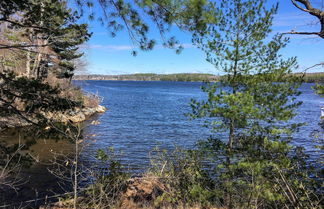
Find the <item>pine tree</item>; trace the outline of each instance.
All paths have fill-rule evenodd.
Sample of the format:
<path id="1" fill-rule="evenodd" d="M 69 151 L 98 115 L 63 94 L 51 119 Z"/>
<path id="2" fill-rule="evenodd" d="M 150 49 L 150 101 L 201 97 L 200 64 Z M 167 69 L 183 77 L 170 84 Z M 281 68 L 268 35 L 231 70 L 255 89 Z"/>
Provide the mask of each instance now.
<path id="1" fill-rule="evenodd" d="M 133 1 L 115 0 L 66 0 L 45 1 L 39 0 L 2 0 L 0 3 L 0 23 L 8 23 L 17 27 L 28 28 L 42 32 L 48 32 L 52 27 L 45 23 L 49 20 L 53 21 L 53 16 L 48 16 L 52 14 L 55 16 L 62 15 L 64 11 L 58 11 L 60 2 L 61 3 L 67 2 L 71 5 L 77 6 L 68 8 L 70 13 L 75 17 L 85 17 L 91 20 L 98 20 L 110 33 L 114 37 L 123 29 L 127 30 L 130 39 L 134 45 L 134 49 L 138 48 L 142 50 L 152 50 L 157 41 L 149 37 L 150 27 L 153 23 L 161 36 L 163 46 L 171 48 L 175 48 L 177 53 L 181 51 L 182 47 L 176 38 L 168 33 L 173 25 L 188 28 L 189 24 L 182 24 L 190 22 L 190 27 L 197 26 L 202 26 L 200 20 L 202 16 L 202 12 L 209 6 L 208 1 L 204 0 L 165 0 L 161 1 L 149 0 L 137 0 Z M 25 44 L 13 45 L 6 45 L 0 44 L 0 49 L 18 48 L 22 49 L 29 46 Z M 14 18 L 20 12 L 26 13 L 28 18 L 22 21 Z M 59 6 L 50 8 L 53 10 L 46 10 L 46 7 L 50 4 Z M 39 24 L 42 17 L 47 17 L 46 21 L 43 21 L 42 25 Z M 40 47 L 45 44 L 35 44 Z M 101 8 L 100 10 L 91 8 Z M 132 54 L 136 55 L 135 50 Z"/>
<path id="2" fill-rule="evenodd" d="M 221 200 L 227 208 L 265 208 L 275 206 L 305 206 L 303 201 L 296 197 L 300 193 L 295 192 L 295 187 L 303 185 L 302 181 L 292 183 L 286 179 L 308 179 L 306 172 L 299 172 L 304 165 L 299 157 L 305 157 L 299 147 L 294 151 L 290 143 L 292 133 L 302 124 L 288 123 L 295 115 L 295 110 L 301 103 L 295 100 L 299 94 L 300 78 L 291 76 L 292 71 L 297 67 L 296 58 L 284 59 L 279 52 L 290 41 L 278 34 L 270 38 L 273 17 L 279 6 L 275 5 L 268 9 L 265 4 L 266 0 L 223 0 L 214 6 L 214 19 L 208 17 L 207 27 L 194 31 L 193 42 L 206 53 L 208 61 L 224 74 L 222 81 L 203 87 L 203 91 L 207 93 L 208 99 L 204 101 L 193 101 L 192 106 L 194 112 L 190 115 L 194 118 L 206 118 L 207 124 L 216 134 L 217 138 L 208 140 L 205 145 L 212 154 L 218 159 L 215 166 L 218 186 L 217 190 Z M 296 168 L 296 172 L 291 171 Z"/>
<path id="3" fill-rule="evenodd" d="M 28 11 L 24 15 L 24 22 L 28 25 L 34 24 L 39 26 L 39 28 L 29 28 L 26 32 L 26 36 L 30 37 L 30 41 L 36 45 L 44 46 L 33 49 L 38 52 L 35 56 L 32 73 L 38 78 L 46 78 L 49 69 L 55 70 L 54 74 L 55 74 L 60 78 L 71 78 L 75 68 L 73 60 L 80 58 L 83 54 L 78 52 L 78 47 L 89 39 L 91 34 L 88 31 L 87 24 L 78 24 L 77 22 L 80 17 L 70 9 L 67 6 L 67 1 L 58 0 L 56 1 L 40 1 L 36 0 L 30 7 Z"/>

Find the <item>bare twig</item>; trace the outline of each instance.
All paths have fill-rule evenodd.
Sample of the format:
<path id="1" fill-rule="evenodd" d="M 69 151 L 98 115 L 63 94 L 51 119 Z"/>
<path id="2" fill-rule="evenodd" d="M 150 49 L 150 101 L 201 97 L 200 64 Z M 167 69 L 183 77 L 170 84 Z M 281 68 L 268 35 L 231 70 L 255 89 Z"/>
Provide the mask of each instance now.
<path id="1" fill-rule="evenodd" d="M 288 34 L 307 35 L 316 35 L 322 38 L 324 38 L 324 11 L 320 9 L 314 8 L 310 2 L 308 1 L 310 0 L 291 0 L 292 3 L 295 7 L 304 12 L 306 12 L 315 17 L 319 20 L 321 27 L 321 28 L 319 32 L 297 32 L 293 31 L 284 33 L 282 34 Z M 297 3 L 298 2 L 304 6 L 305 7 L 303 7 Z"/>

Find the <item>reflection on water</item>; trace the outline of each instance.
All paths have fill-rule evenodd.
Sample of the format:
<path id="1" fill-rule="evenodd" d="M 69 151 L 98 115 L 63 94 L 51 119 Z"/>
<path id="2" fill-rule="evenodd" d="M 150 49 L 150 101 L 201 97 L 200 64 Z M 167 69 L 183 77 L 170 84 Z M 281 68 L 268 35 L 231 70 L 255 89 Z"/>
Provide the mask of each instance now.
<path id="1" fill-rule="evenodd" d="M 13 206 L 18 207 L 17 203 L 26 202 L 22 205 L 33 207 L 43 203 L 45 201 L 44 198 L 52 195 L 64 193 L 67 190 L 60 185 L 65 185 L 64 182 L 53 175 L 49 171 L 50 165 L 54 158 L 58 154 L 67 154 L 73 152 L 73 145 L 66 140 L 59 139 L 56 137 L 52 138 L 39 138 L 35 132 L 29 128 L 24 128 L 20 129 L 13 129 L 2 132 L 0 136 L 1 144 L 5 144 L 7 147 L 11 147 L 17 144 L 23 144 L 27 145 L 21 149 L 25 157 L 20 161 L 21 169 L 16 177 L 18 180 L 16 190 L 8 189 L 0 192 L 0 205 L 11 205 L 6 208 L 13 208 Z"/>

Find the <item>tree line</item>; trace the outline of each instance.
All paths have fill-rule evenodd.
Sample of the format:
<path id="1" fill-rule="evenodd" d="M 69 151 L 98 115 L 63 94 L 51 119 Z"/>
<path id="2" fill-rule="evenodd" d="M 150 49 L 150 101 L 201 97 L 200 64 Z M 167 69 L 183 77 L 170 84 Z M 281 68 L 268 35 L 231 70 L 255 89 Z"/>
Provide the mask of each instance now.
<path id="1" fill-rule="evenodd" d="M 144 73 L 140 73 L 136 74 L 112 75 L 88 74 L 90 75 L 75 75 L 72 80 L 107 80 L 128 81 L 126 80 L 135 81 L 181 81 L 202 82 L 216 82 L 221 80 L 225 78 L 225 76 L 221 76 L 217 75 L 202 73 L 184 73 L 166 74 Z M 303 82 L 310 83 L 322 83 L 324 80 L 324 73 L 293 73 L 294 76 L 304 76 Z"/>

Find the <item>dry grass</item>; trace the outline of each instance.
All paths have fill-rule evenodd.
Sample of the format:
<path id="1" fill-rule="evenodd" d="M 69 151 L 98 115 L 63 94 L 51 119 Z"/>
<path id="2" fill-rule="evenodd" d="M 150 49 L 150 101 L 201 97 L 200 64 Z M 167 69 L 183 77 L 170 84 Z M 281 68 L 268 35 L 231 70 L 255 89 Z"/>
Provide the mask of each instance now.
<path id="1" fill-rule="evenodd" d="M 79 198 L 78 202 L 79 202 L 78 208 L 83 209 L 93 208 L 96 209 L 108 208 L 121 209 L 226 209 L 224 208 L 214 207 L 210 207 L 202 206 L 198 203 L 192 206 L 187 205 L 183 203 L 170 203 L 166 201 L 156 201 L 163 193 L 168 193 L 169 191 L 168 185 L 163 184 L 157 177 L 151 176 L 147 176 L 130 178 L 126 183 L 126 187 L 122 187 L 118 195 L 118 200 L 115 202 L 105 203 L 98 205 L 88 204 L 89 200 L 84 200 L 83 198 Z M 43 209 L 73 209 L 73 201 L 70 199 L 66 199 L 68 200 L 60 201 L 52 205 L 40 207 Z"/>

